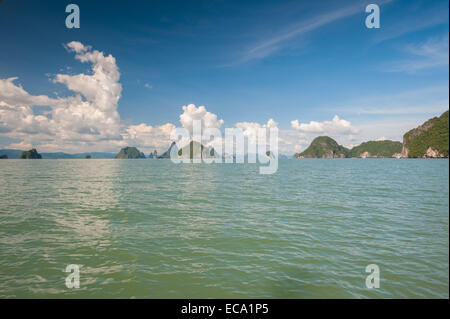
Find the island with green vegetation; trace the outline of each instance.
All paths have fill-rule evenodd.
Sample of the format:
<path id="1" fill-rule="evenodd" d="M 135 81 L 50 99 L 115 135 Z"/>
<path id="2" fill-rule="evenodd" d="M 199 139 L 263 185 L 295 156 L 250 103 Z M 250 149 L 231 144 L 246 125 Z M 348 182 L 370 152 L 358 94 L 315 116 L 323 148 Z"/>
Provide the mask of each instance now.
<path id="1" fill-rule="evenodd" d="M 36 149 L 34 148 L 28 151 L 23 151 L 20 156 L 19 158 L 22 159 L 42 159 L 42 155 L 38 153 Z"/>
<path id="2" fill-rule="evenodd" d="M 301 153 L 296 153 L 293 157 L 300 158 L 344 158 L 348 157 L 349 150 L 343 146 L 339 145 L 335 140 L 327 136 L 320 136 L 315 138 L 307 149 Z"/>
<path id="3" fill-rule="evenodd" d="M 320 136 L 315 138 L 307 149 L 301 153 L 295 153 L 294 158 L 380 158 L 448 158 L 449 154 L 449 111 L 445 111 L 441 116 L 430 119 L 418 127 L 407 132 L 403 137 L 403 143 L 396 141 L 386 140 L 365 142 L 350 149 L 340 145 L 333 139 L 327 136 Z"/>
<path id="4" fill-rule="evenodd" d="M 349 157 L 372 158 L 388 158 L 397 156 L 401 153 L 402 149 L 402 143 L 398 141 L 384 140 L 380 141 L 371 141 L 365 142 L 357 146 L 352 148 L 349 153 Z"/>
<path id="5" fill-rule="evenodd" d="M 117 159 L 141 159 L 145 158 L 145 157 L 144 153 L 140 152 L 136 147 L 124 147 L 126 148 L 122 148 L 119 153 L 114 157 Z"/>
<path id="6" fill-rule="evenodd" d="M 448 158 L 449 154 L 449 111 L 445 111 L 441 116 L 430 119 L 418 127 L 407 132 L 403 137 L 402 157 L 413 158 Z"/>

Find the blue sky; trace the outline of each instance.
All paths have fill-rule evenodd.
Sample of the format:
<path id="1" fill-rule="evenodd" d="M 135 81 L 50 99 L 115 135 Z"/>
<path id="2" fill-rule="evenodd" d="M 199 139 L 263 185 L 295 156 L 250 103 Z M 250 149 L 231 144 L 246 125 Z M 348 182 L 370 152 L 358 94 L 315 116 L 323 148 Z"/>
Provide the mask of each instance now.
<path id="1" fill-rule="evenodd" d="M 87 151 L 97 149 L 113 151 L 126 144 L 133 144 L 148 152 L 155 148 L 163 150 L 169 142 L 165 134 L 168 123 L 181 127 L 180 114 L 186 114 L 185 105 L 205 106 L 205 112 L 190 108 L 198 116 L 215 115 L 224 125 L 213 122 L 211 126 L 232 127 L 239 123 L 258 123 L 262 126 L 272 118 L 277 124 L 284 144 L 280 145 L 281 152 L 290 153 L 304 149 L 316 135 L 331 135 L 340 143 L 350 146 L 366 140 L 384 138 L 400 140 L 407 130 L 448 109 L 448 32 L 448 1 L 211 1 L 72 1 L 79 5 L 81 13 L 81 29 L 65 28 L 65 7 L 69 1 L 3 0 L 0 4 L 0 89 L 0 126 L 0 147 L 20 148 L 35 146 L 42 150 Z M 76 54 L 97 51 L 106 57 L 110 55 L 115 58 L 121 89 L 109 100 L 105 106 L 97 106 L 99 99 L 91 99 L 87 113 L 92 114 L 97 107 L 104 112 L 104 125 L 96 125 L 102 115 L 96 118 L 74 117 L 70 126 L 70 112 L 57 120 L 56 109 L 67 107 L 68 101 L 55 101 L 80 94 L 82 103 L 89 88 L 70 89 L 70 80 L 54 81 L 58 74 L 76 75 L 80 74 L 93 75 L 95 64 L 77 59 Z M 365 6 L 370 3 L 378 3 L 381 9 L 381 29 L 365 28 Z M 87 47 L 78 52 L 66 46 L 74 40 Z M 32 130 L 15 128 L 17 121 L 33 126 Z M 47 102 L 35 102 L 37 95 L 51 99 Z M 104 128 L 113 121 L 117 127 L 106 132 Z M 73 115 L 78 112 L 80 106 L 70 104 Z M 25 104 L 22 97 L 27 94 L 32 97 Z M 49 129 L 44 128 L 47 120 L 38 116 L 47 116 Z M 76 121 L 83 121 L 83 127 L 75 126 Z M 114 85 L 112 80 L 98 85 Z"/>

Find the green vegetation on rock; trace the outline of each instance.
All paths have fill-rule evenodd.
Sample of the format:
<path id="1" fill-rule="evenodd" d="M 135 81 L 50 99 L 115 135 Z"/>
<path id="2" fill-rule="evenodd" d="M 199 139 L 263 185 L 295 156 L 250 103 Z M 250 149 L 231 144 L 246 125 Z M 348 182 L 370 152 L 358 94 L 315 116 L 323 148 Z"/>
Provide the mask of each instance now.
<path id="1" fill-rule="evenodd" d="M 136 159 L 145 158 L 145 157 L 144 153 L 140 152 L 136 147 L 124 147 L 126 148 L 122 148 L 119 153 L 114 157 L 117 159 Z"/>
<path id="2" fill-rule="evenodd" d="M 403 146 L 402 155 L 405 157 L 448 157 L 449 153 L 449 111 L 445 111 L 440 117 L 435 117 L 427 121 L 420 126 L 407 132 L 403 137 Z M 429 156 L 430 150 L 434 153 L 436 153 L 436 156 Z"/>
<path id="3" fill-rule="evenodd" d="M 320 136 L 315 138 L 307 149 L 300 154 L 296 153 L 293 157 L 300 158 L 343 158 L 348 157 L 349 150 L 343 146 L 339 145 L 335 140 L 327 136 Z"/>
<path id="4" fill-rule="evenodd" d="M 386 140 L 382 141 L 370 141 L 362 143 L 358 146 L 354 147 L 350 150 L 349 157 L 392 157 L 393 155 L 402 151 L 402 143 L 395 141 Z"/>
<path id="5" fill-rule="evenodd" d="M 36 149 L 32 148 L 34 149 L 32 149 L 28 151 L 23 151 L 20 156 L 19 158 L 22 159 L 42 159 L 42 158 L 41 154 L 38 153 Z"/>

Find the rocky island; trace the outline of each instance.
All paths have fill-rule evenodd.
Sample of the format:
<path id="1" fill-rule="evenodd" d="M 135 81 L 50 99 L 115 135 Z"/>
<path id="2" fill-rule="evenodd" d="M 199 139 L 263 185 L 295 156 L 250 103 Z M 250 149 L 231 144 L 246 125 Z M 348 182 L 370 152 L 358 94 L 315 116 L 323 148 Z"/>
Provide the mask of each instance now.
<path id="1" fill-rule="evenodd" d="M 19 158 L 22 159 L 42 159 L 42 155 L 38 153 L 36 149 L 34 148 L 28 151 L 23 151 L 20 156 Z"/>
<path id="2" fill-rule="evenodd" d="M 301 153 L 297 153 L 293 156 L 296 158 L 343 158 L 348 157 L 349 150 L 343 146 L 339 145 L 335 140 L 327 136 L 320 136 L 315 138 L 307 149 Z"/>
<path id="3" fill-rule="evenodd" d="M 293 158 L 392 158 L 448 158 L 449 154 L 449 111 L 445 111 L 440 117 L 435 117 L 427 121 L 420 126 L 407 132 L 403 137 L 403 143 L 396 141 L 386 140 L 365 142 L 350 149 L 340 145 L 333 139 L 327 136 L 320 136 L 314 139 L 308 148 L 301 153 L 296 153 Z"/>
<path id="4" fill-rule="evenodd" d="M 448 158 L 449 154 L 449 111 L 445 111 L 440 117 L 434 117 L 418 127 L 407 132 L 403 137 L 402 157 L 411 158 Z"/>
<path id="5" fill-rule="evenodd" d="M 371 141 L 365 142 L 357 146 L 352 148 L 349 153 L 349 157 L 370 158 L 385 158 L 396 157 L 396 155 L 400 154 L 402 149 L 402 143 L 397 141 L 385 140 L 380 141 Z"/>
<path id="6" fill-rule="evenodd" d="M 136 147 L 124 147 L 126 148 L 122 148 L 119 153 L 114 157 L 117 159 L 138 159 L 145 158 L 145 157 L 144 153 L 140 152 Z"/>

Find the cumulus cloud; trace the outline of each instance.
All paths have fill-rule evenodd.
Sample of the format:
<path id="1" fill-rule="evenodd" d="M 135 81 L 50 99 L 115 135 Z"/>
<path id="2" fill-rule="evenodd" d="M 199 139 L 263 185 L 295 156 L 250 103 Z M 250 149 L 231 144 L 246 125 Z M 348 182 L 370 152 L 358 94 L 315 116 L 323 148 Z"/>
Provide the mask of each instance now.
<path id="1" fill-rule="evenodd" d="M 138 125 L 130 125 L 125 131 L 122 135 L 125 142 L 127 142 L 127 145 L 139 146 L 146 150 L 156 149 L 159 151 L 165 150 L 170 142 L 170 135 L 173 129 L 175 129 L 175 125 L 171 123 L 167 123 L 163 125 L 159 126 L 152 126 L 142 123 Z"/>
<path id="2" fill-rule="evenodd" d="M 70 51 L 76 53 L 75 58 L 84 63 L 92 63 L 92 75 L 82 74 L 75 75 L 57 74 L 54 79 L 53 83 L 61 83 L 76 94 L 63 98 L 51 98 L 44 95 L 34 96 L 25 91 L 20 84 L 17 84 L 18 78 L 0 79 L 0 116 L 1 132 L 11 137 L 24 139 L 24 145 L 37 143 L 38 141 L 64 149 L 78 145 L 83 146 L 100 141 L 104 144 L 104 140 L 117 140 L 121 138 L 120 134 L 122 126 L 117 108 L 121 93 L 122 87 L 119 81 L 120 75 L 115 58 L 110 55 L 106 56 L 101 52 L 75 41 L 67 44 L 66 48 Z M 43 115 L 35 111 L 36 106 L 47 106 L 51 109 Z"/>
<path id="3" fill-rule="evenodd" d="M 239 122 L 235 124 L 236 127 L 242 129 L 244 132 L 244 136 L 246 132 L 247 134 L 250 132 L 260 128 L 274 128 L 278 126 L 278 124 L 279 123 L 275 122 L 271 117 L 266 124 L 262 124 L 255 122 Z"/>
<path id="4" fill-rule="evenodd" d="M 7 147 L 20 149 L 24 149 L 34 145 L 44 150 L 50 151 L 57 150 L 71 151 L 102 150 L 110 150 L 129 145 L 133 145 L 151 149 L 156 148 L 160 150 L 167 147 L 171 131 L 175 126 L 170 123 L 164 125 L 152 127 L 143 123 L 138 125 L 124 125 L 118 112 L 118 104 L 121 97 L 122 87 L 120 83 L 120 73 L 115 58 L 111 55 L 107 55 L 79 42 L 73 41 L 64 46 L 67 50 L 75 53 L 75 58 L 81 62 L 91 64 L 91 74 L 58 74 L 54 77 L 53 82 L 63 84 L 75 94 L 64 98 L 54 98 L 44 95 L 30 95 L 18 82 L 18 77 L 0 79 L 0 135 L 23 140 L 18 143 L 12 143 Z M 36 107 L 47 106 L 49 111 L 37 112 Z M 206 122 L 211 122 L 211 115 L 207 111 L 205 115 Z"/>
<path id="5" fill-rule="evenodd" d="M 118 104 L 121 97 L 122 87 L 120 83 L 120 73 L 115 58 L 111 55 L 107 55 L 79 42 L 74 41 L 64 45 L 67 50 L 75 53 L 75 58 L 81 62 L 91 64 L 91 74 L 58 74 L 54 77 L 53 82 L 63 84 L 75 94 L 62 98 L 54 98 L 44 95 L 30 95 L 18 82 L 18 77 L 0 79 L 0 134 L 11 138 L 23 140 L 18 143 L 12 143 L 7 147 L 21 149 L 26 149 L 33 145 L 44 151 L 70 151 L 111 150 L 128 145 L 140 147 L 144 151 L 148 152 L 156 149 L 160 152 L 165 151 L 171 142 L 170 135 L 175 126 L 171 123 L 153 126 L 143 123 L 135 125 L 125 125 L 121 119 L 118 110 Z M 217 115 L 207 111 L 205 107 L 191 104 L 182 107 L 183 112 L 180 116 L 180 122 L 182 126 L 192 133 L 194 120 L 200 120 L 203 128 L 220 128 L 224 122 Z M 44 106 L 49 109 L 44 112 L 37 112 L 36 107 Z"/>
<path id="6" fill-rule="evenodd" d="M 182 106 L 183 112 L 180 116 L 180 122 L 184 128 L 192 134 L 193 130 L 193 121 L 197 120 L 201 121 L 202 129 L 212 128 L 216 128 L 220 129 L 224 121 L 217 119 L 217 115 L 207 111 L 205 106 L 201 106 L 197 107 L 193 104 Z"/>
<path id="7" fill-rule="evenodd" d="M 12 143 L 6 147 L 9 149 L 31 149 L 33 147 L 32 144 L 28 143 L 22 141 L 22 142 L 16 143 Z"/>
<path id="8" fill-rule="evenodd" d="M 423 69 L 448 66 L 449 62 L 449 35 L 447 34 L 442 37 L 435 37 L 428 39 L 425 43 L 415 44 L 411 44 L 405 47 L 405 51 L 415 57 L 399 61 L 394 61 L 386 63 L 383 71 L 390 72 L 398 72 L 415 73 L 415 72 Z"/>
<path id="9" fill-rule="evenodd" d="M 358 132 L 356 128 L 352 126 L 350 122 L 339 118 L 336 114 L 331 121 L 325 121 L 321 122 L 311 121 L 308 123 L 301 123 L 297 120 L 291 121 L 291 127 L 295 130 L 302 132 L 308 133 L 327 134 L 354 134 Z"/>
<path id="10" fill-rule="evenodd" d="M 73 93 L 66 97 L 51 97 L 44 95 L 32 95 L 22 87 L 17 76 L 0 80 L 0 135 L 15 140 L 7 148 L 28 149 L 33 146 L 44 152 L 55 151 L 77 152 L 86 151 L 114 151 L 127 145 L 139 147 L 143 152 L 149 152 L 154 150 L 165 151 L 171 143 L 170 136 L 175 125 L 171 123 L 151 126 L 145 123 L 128 125 L 122 121 L 118 112 L 118 105 L 122 92 L 119 69 L 114 57 L 94 49 L 79 42 L 73 41 L 64 46 L 71 53 L 75 53 L 75 58 L 82 63 L 88 63 L 92 70 L 87 74 L 56 74 L 52 80 L 56 84 L 63 84 Z M 349 142 L 358 130 L 347 121 L 335 116 L 331 121 L 302 123 L 297 120 L 291 122 L 291 130 L 279 130 L 279 151 L 288 154 L 305 148 L 316 135 L 323 134 L 334 136 L 344 136 Z M 182 106 L 182 113 L 179 118 L 180 124 L 192 134 L 194 120 L 201 121 L 202 129 L 214 128 L 221 129 L 224 121 L 215 114 L 208 111 L 205 106 L 191 104 Z M 237 122 L 235 127 L 243 130 L 248 143 L 256 143 L 256 130 L 275 128 L 279 124 L 271 117 L 266 123 L 248 122 Z M 218 150 L 222 149 L 223 140 L 219 139 L 204 144 L 214 146 Z"/>

